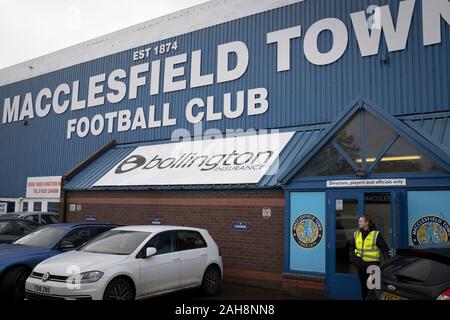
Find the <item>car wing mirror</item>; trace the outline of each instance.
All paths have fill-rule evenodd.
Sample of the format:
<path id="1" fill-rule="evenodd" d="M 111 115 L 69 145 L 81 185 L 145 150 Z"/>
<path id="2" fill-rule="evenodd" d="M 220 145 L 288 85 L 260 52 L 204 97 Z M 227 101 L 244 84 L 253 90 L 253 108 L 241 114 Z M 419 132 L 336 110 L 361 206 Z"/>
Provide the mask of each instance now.
<path id="1" fill-rule="evenodd" d="M 147 258 L 149 258 L 153 256 L 157 253 L 157 249 L 153 247 L 150 247 L 146 249 L 145 256 Z"/>

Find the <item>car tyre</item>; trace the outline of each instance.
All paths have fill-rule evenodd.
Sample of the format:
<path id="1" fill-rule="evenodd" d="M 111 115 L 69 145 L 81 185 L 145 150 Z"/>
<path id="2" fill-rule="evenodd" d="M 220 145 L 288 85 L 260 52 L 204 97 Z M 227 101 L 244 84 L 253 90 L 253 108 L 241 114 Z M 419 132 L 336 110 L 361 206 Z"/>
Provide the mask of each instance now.
<path id="1" fill-rule="evenodd" d="M 19 266 L 21 267 L 16 267 L 6 272 L 3 277 L 0 286 L 0 295 L 6 300 L 10 300 L 17 301 L 24 300 L 25 296 L 25 282 L 29 275 L 29 270 L 25 267 Z"/>
<path id="2" fill-rule="evenodd" d="M 134 290 L 131 284 L 125 279 L 121 278 L 117 278 L 109 283 L 105 291 L 103 299 L 106 300 L 120 300 L 127 301 L 134 300 L 135 298 Z"/>
<path id="3" fill-rule="evenodd" d="M 214 295 L 219 291 L 221 283 L 221 273 L 219 268 L 215 266 L 209 266 L 206 270 L 204 274 L 201 286 L 201 289 L 204 294 L 209 296 L 213 296 Z"/>

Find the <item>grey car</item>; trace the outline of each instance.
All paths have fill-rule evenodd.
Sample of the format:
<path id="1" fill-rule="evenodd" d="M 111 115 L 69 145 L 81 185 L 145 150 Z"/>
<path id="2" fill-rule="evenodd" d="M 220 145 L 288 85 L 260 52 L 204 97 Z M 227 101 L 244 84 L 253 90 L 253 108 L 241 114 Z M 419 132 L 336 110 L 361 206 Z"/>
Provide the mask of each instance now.
<path id="1" fill-rule="evenodd" d="M 11 243 L 15 241 L 21 237 L 28 234 L 36 229 L 42 225 L 32 221 L 11 217 L 10 218 L 6 217 L 0 217 L 0 243 Z"/>
<path id="2" fill-rule="evenodd" d="M 16 218 L 23 219 L 37 223 L 43 225 L 58 223 L 59 223 L 59 214 L 55 213 L 41 212 L 18 212 L 14 213 L 9 213 L 1 215 L 0 214 L 0 218 Z"/>

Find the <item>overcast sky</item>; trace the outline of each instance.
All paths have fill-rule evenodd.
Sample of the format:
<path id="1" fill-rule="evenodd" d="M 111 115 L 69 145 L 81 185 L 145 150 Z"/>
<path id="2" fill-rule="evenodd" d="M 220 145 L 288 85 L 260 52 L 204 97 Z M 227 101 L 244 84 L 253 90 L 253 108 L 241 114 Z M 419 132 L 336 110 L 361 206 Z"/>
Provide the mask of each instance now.
<path id="1" fill-rule="evenodd" d="M 207 0 L 0 0 L 0 69 L 12 65 L 103 35 L 142 22 L 201 3 Z"/>

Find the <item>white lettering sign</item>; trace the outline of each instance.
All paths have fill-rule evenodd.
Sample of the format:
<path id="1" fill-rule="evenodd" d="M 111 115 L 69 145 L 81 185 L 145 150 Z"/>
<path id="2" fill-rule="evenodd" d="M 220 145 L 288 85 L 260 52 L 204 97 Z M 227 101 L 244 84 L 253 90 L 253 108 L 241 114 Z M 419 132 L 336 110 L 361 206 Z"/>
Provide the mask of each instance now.
<path id="1" fill-rule="evenodd" d="M 30 177 L 27 179 L 26 196 L 28 198 L 43 198 L 48 199 L 50 198 L 55 199 L 60 198 L 61 184 L 61 176 L 52 176 L 48 177 Z"/>
<path id="2" fill-rule="evenodd" d="M 0 214 L 4 214 L 7 213 L 7 203 L 1 202 L 0 205 Z"/>
<path id="3" fill-rule="evenodd" d="M 406 186 L 406 179 L 357 179 L 353 180 L 331 180 L 327 181 L 327 188 L 341 188 L 362 187 L 376 187 L 380 186 L 384 187 L 395 186 Z"/>
<path id="4" fill-rule="evenodd" d="M 198 141 L 146 146 L 139 147 L 130 154 L 93 185 L 96 186 L 127 186 L 150 185 L 203 185 L 226 184 L 257 184 L 266 173 L 272 175 L 276 173 L 278 156 L 292 137 L 294 132 L 246 136 Z"/>
<path id="5" fill-rule="evenodd" d="M 133 65 L 127 70 L 117 68 L 107 73 L 101 72 L 81 81 L 75 78 L 70 82 L 57 83 L 51 88 L 45 87 L 35 92 L 22 91 L 3 98 L 2 124 L 6 124 L 31 119 L 47 117 L 51 113 L 59 115 L 80 110 L 100 107 L 107 103 L 125 105 L 143 95 L 149 96 L 164 95 L 168 93 L 221 84 L 226 88 L 234 87 L 225 84 L 239 80 L 250 70 L 265 68 L 269 65 L 252 65 L 252 54 L 271 56 L 265 52 L 252 52 L 248 44 L 238 39 L 227 43 L 219 43 L 213 48 L 182 52 L 182 46 L 176 41 L 136 51 L 130 57 L 135 64 L 142 59 L 149 59 Z M 306 28 L 301 25 L 289 26 L 280 30 L 270 30 L 264 39 L 267 50 L 276 50 L 276 70 L 264 70 L 264 72 L 289 72 L 295 60 L 303 58 L 313 65 L 322 66 L 334 63 L 343 57 L 348 50 L 350 36 L 354 38 L 362 57 L 378 55 L 383 40 L 389 52 L 405 51 L 409 39 L 418 41 L 419 37 L 411 38 L 412 19 L 422 19 L 422 43 L 423 47 L 442 43 L 442 28 L 450 24 L 450 0 L 421 0 L 421 13 L 416 5 L 419 0 L 405 0 L 399 2 L 398 10 L 393 10 L 392 5 L 374 6 L 349 14 L 349 19 L 329 17 L 314 22 Z M 97 136 L 103 133 L 113 133 L 177 125 L 178 120 L 172 116 L 171 108 L 185 108 L 185 120 L 190 123 L 217 121 L 226 118 L 235 119 L 242 115 L 250 117 L 262 115 L 269 107 L 270 92 L 264 87 L 248 89 L 244 92 L 242 87 L 229 92 L 221 92 L 212 96 L 191 97 L 180 105 L 172 106 L 171 101 L 160 101 L 159 105 L 135 105 L 122 110 L 75 118 L 69 117 L 67 121 L 66 139 L 71 139 L 73 135 L 83 138 L 89 135 Z M 331 34 L 327 49 L 319 47 L 319 36 L 325 32 Z M 303 47 L 303 54 L 293 49 Z M 247 102 L 247 112 L 245 115 L 243 105 Z M 180 52 L 169 56 L 163 55 L 170 52 Z M 213 66 L 209 61 L 212 56 L 215 60 Z M 231 108 L 230 104 L 237 104 L 236 108 Z M 217 108 L 218 103 L 224 104 Z"/>

